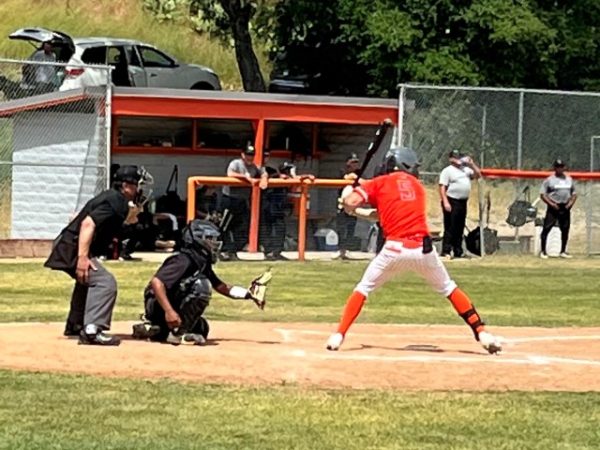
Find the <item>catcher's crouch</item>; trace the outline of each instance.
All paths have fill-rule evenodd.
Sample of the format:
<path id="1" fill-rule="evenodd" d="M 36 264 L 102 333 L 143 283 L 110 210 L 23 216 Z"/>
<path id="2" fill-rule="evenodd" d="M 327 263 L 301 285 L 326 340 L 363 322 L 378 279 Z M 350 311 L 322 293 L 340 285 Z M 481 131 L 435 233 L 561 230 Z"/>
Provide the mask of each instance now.
<path id="1" fill-rule="evenodd" d="M 208 323 L 202 315 L 210 301 L 212 288 L 221 294 L 233 299 L 252 300 L 263 310 L 265 302 L 264 295 L 270 276 L 270 271 L 253 281 L 250 289 L 237 286 L 229 286 L 219 279 L 212 268 L 221 244 L 219 240 L 220 232 L 212 222 L 194 219 L 182 232 L 181 252 L 166 259 L 151 280 L 144 293 L 145 315 L 145 322 L 133 325 L 133 337 L 137 339 L 149 339 L 178 345 L 182 343 L 200 345 L 205 344 L 209 331 Z"/>

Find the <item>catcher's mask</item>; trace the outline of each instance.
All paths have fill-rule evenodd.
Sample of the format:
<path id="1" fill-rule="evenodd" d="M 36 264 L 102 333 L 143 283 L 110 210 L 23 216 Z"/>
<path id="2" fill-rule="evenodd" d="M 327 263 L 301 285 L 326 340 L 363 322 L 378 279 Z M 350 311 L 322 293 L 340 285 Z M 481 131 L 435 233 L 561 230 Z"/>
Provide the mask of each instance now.
<path id="1" fill-rule="evenodd" d="M 151 187 L 154 183 L 153 177 L 142 165 L 139 169 L 136 165 L 127 165 L 119 168 L 115 173 L 113 182 L 116 188 L 120 188 L 120 184 L 124 182 L 137 185 L 137 193 L 134 202 L 137 207 L 143 207 L 148 201 L 152 193 Z"/>
<path id="2" fill-rule="evenodd" d="M 395 171 L 404 171 L 417 177 L 419 176 L 419 170 L 420 162 L 416 153 L 412 149 L 404 147 L 396 147 L 389 150 L 384 157 L 384 161 L 383 164 L 385 173 L 391 173 Z"/>
<path id="3" fill-rule="evenodd" d="M 220 234 L 219 228 L 211 221 L 195 219 L 188 224 L 184 229 L 182 233 L 182 249 L 198 253 L 204 256 L 208 256 L 213 263 L 217 263 L 218 254 L 222 246 L 222 241 L 219 240 Z"/>

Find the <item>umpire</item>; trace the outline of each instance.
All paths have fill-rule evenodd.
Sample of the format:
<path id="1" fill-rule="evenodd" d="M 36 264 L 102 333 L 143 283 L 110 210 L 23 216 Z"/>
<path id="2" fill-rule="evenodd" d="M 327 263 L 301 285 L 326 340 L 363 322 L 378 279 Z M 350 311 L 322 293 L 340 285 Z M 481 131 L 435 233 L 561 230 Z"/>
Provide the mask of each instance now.
<path id="1" fill-rule="evenodd" d="M 471 158 L 463 155 L 457 150 L 452 150 L 449 155 L 449 165 L 441 171 L 439 181 L 439 188 L 444 220 L 444 231 L 441 258 L 452 258 L 452 251 L 454 259 L 464 257 L 462 245 L 463 236 L 467 213 L 467 204 L 471 188 L 471 179 L 481 178 L 481 171 Z"/>
<path id="2" fill-rule="evenodd" d="M 142 177 L 136 166 L 122 166 L 114 174 L 113 188 L 105 191 L 90 200 L 54 241 L 52 252 L 44 265 L 54 270 L 64 271 L 75 280 L 69 312 L 64 333 L 65 336 L 79 336 L 79 344 L 114 346 L 121 344 L 118 337 L 106 334 L 104 330 L 110 329 L 112 314 L 117 295 L 117 285 L 114 276 L 99 263 L 98 256 L 103 254 L 111 241 L 119 232 L 128 215 L 130 203 L 137 199 L 140 181 Z"/>
<path id="3" fill-rule="evenodd" d="M 547 209 L 541 234 L 541 251 L 540 256 L 543 260 L 548 258 L 546 250 L 547 239 L 550 232 L 554 226 L 558 223 L 561 233 L 561 251 L 559 256 L 562 258 L 572 258 L 566 251 L 570 227 L 570 212 L 572 207 L 575 203 L 577 196 L 573 179 L 565 173 L 565 164 L 560 158 L 553 162 L 554 174 L 545 179 L 542 185 L 540 192 L 541 199 L 547 204 Z"/>

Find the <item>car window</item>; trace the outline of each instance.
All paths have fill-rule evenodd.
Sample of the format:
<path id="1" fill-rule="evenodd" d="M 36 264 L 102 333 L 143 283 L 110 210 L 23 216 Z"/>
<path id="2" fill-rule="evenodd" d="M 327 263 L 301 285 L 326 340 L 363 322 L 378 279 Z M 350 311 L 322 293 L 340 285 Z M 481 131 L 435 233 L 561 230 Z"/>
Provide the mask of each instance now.
<path id="1" fill-rule="evenodd" d="M 139 58 L 138 53 L 135 47 L 125 47 L 128 57 L 130 67 L 131 66 L 141 66 L 141 64 Z"/>
<path id="2" fill-rule="evenodd" d="M 121 47 L 108 47 L 107 50 L 107 63 L 111 65 L 117 65 L 121 62 L 124 61 L 126 62 L 125 54 L 124 53 L 124 49 Z"/>
<path id="3" fill-rule="evenodd" d="M 140 46 L 139 48 L 143 62 L 146 67 L 171 67 L 174 65 L 174 61 L 163 53 L 153 48 L 145 47 Z"/>
<path id="4" fill-rule="evenodd" d="M 106 47 L 102 46 L 97 47 L 92 47 L 85 49 L 82 55 L 82 61 L 87 64 L 106 64 Z"/>

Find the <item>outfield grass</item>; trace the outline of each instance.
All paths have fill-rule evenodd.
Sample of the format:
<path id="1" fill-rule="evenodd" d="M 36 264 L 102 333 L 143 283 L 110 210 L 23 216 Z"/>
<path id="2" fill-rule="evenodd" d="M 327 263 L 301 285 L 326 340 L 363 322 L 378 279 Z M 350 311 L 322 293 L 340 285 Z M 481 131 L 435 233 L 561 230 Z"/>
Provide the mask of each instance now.
<path id="1" fill-rule="evenodd" d="M 162 449 L 418 449 L 504 449 L 597 448 L 600 444 L 600 395 L 567 393 L 409 393 L 378 391 L 359 391 L 351 392 L 312 390 L 289 387 L 265 389 L 184 384 L 167 381 L 141 381 L 0 371 L 0 449 L 114 449 L 135 448 Z"/>
<path id="2" fill-rule="evenodd" d="M 447 263 L 450 273 L 463 289 L 467 291 L 484 317 L 493 325 L 536 326 L 600 326 L 600 311 L 596 289 L 600 260 L 594 259 L 540 261 L 529 257 L 514 258 L 494 257 L 482 261 L 474 260 Z M 337 322 L 347 296 L 361 276 L 367 262 L 286 262 L 273 264 L 274 277 L 266 310 L 261 313 L 252 303 L 231 301 L 216 294 L 207 312 L 209 318 L 227 320 Z M 40 263 L 18 263 L 0 264 L 0 321 L 62 321 L 66 315 L 72 284 L 69 276 L 43 268 Z M 429 289 L 419 278 L 408 276 L 394 281 L 372 295 L 358 322 L 433 324 L 462 324 L 447 301 Z M 135 263 L 107 263 L 117 278 L 120 292 L 114 317 L 118 320 L 136 320 L 142 311 L 142 290 L 158 266 L 158 264 Z M 265 262 L 247 263 L 219 263 L 215 270 L 226 282 L 244 285 L 267 266 Z"/>

